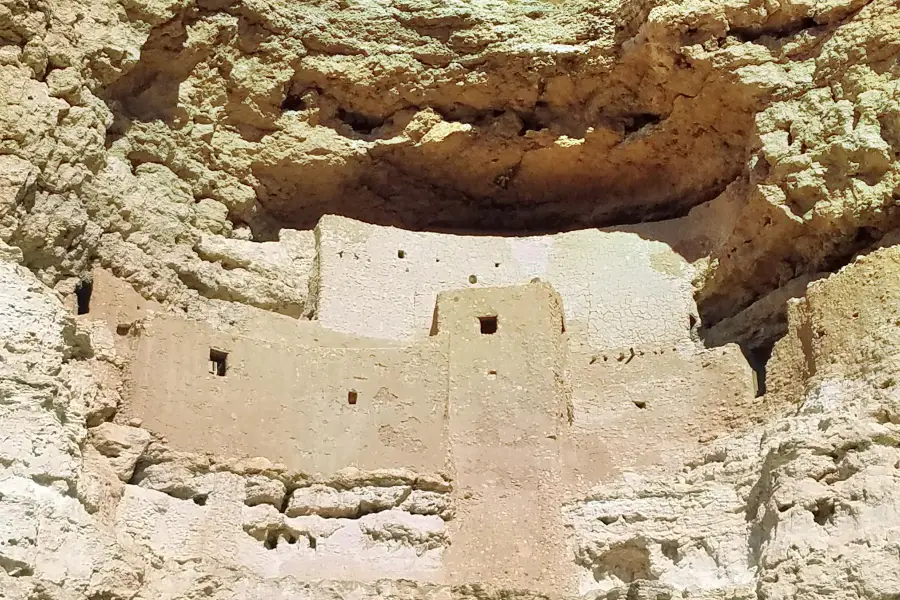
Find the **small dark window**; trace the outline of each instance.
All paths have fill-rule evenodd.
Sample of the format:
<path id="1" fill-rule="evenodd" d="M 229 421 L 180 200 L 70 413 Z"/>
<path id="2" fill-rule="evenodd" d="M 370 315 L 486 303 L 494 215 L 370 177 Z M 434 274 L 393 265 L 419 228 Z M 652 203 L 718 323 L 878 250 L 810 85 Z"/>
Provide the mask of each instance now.
<path id="1" fill-rule="evenodd" d="M 406 257 L 406 253 L 405 251 L 401 249 L 402 250 L 398 250 L 397 256 L 399 257 L 397 258 L 403 259 Z"/>
<path id="2" fill-rule="evenodd" d="M 357 403 L 358 397 L 358 393 L 355 391 L 349 391 L 348 394 L 348 404 L 352 405 L 356 405 Z"/>
<path id="3" fill-rule="evenodd" d="M 218 376 L 225 376 L 227 371 L 227 353 L 223 351 L 214 349 L 210 349 L 209 358 L 209 373 Z"/>
<path id="4" fill-rule="evenodd" d="M 121 336 L 126 336 L 130 332 L 131 324 L 118 324 L 116 328 L 116 333 Z"/>
<path id="5" fill-rule="evenodd" d="M 89 314 L 90 304 L 93 286 L 91 281 L 83 280 L 76 285 L 75 292 L 77 304 L 77 315 Z"/>
<path id="6" fill-rule="evenodd" d="M 487 316 L 485 317 L 479 317 L 480 326 L 480 330 L 481 334 L 495 334 L 498 329 L 498 321 L 496 316 Z"/>

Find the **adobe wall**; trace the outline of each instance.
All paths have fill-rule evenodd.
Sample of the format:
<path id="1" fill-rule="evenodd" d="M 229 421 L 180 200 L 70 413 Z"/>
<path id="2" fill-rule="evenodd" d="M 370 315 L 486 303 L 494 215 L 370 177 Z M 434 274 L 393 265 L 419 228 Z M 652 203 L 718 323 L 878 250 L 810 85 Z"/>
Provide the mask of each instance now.
<path id="1" fill-rule="evenodd" d="M 444 422 L 446 399 L 446 357 L 440 346 L 430 344 L 407 348 L 331 348 L 306 345 L 300 340 L 292 344 L 265 341 L 226 333 L 172 316 L 158 316 L 147 323 L 139 336 L 131 366 L 131 392 L 126 414 L 143 418 L 146 427 L 165 435 L 176 448 L 197 452 L 213 452 L 223 456 L 263 456 L 304 472 L 332 472 L 350 464 L 365 469 L 396 467 L 431 470 L 443 468 L 445 451 Z M 210 350 L 227 352 L 225 376 L 210 371 Z"/>
<path id="2" fill-rule="evenodd" d="M 677 344 L 690 340 L 691 318 L 698 319 L 692 296 L 692 268 L 665 243 L 643 239 L 637 233 L 594 230 L 584 230 L 554 235 L 514 238 L 423 233 L 372 225 L 337 216 L 324 216 L 317 225 L 318 273 L 317 317 L 324 327 L 351 334 L 402 340 L 427 337 L 438 292 L 458 289 L 511 286 L 529 282 L 536 277 L 552 284 L 562 298 L 571 339 L 595 348 Z"/>
<path id="3" fill-rule="evenodd" d="M 563 485 L 560 446 L 566 433 L 567 405 L 563 377 L 565 350 L 561 298 L 547 283 L 527 286 L 447 292 L 438 296 L 436 319 L 437 335 L 448 339 L 449 373 L 448 379 L 450 451 L 455 470 L 457 516 L 451 529 L 452 541 L 446 560 L 454 581 L 483 581 L 511 587 L 526 587 L 551 593 L 567 588 L 566 540 L 561 515 Z M 481 328 L 480 318 L 496 319 L 496 331 Z"/>
<path id="4" fill-rule="evenodd" d="M 548 284 L 441 293 L 434 311 L 433 336 L 407 347 L 359 348 L 309 346 L 301 335 L 293 345 L 219 331 L 169 315 L 156 315 L 135 330 L 128 405 L 122 416 L 143 418 L 143 427 L 162 435 L 176 450 L 225 456 L 263 456 L 308 473 L 334 474 L 346 466 L 366 470 L 406 466 L 415 473 L 440 472 L 449 465 L 453 479 L 452 508 L 433 508 L 440 498 L 429 498 L 407 507 L 402 487 L 364 488 L 338 492 L 327 486 L 284 490 L 285 499 L 274 501 L 282 513 L 244 519 L 246 535 L 232 534 L 234 542 L 259 571 L 313 578 L 323 574 L 370 581 L 397 567 L 397 556 L 382 556 L 384 548 L 365 541 L 380 527 L 406 527 L 416 539 L 435 539 L 408 562 L 406 574 L 424 579 L 455 582 L 480 581 L 502 585 L 524 585 L 549 592 L 562 589 L 573 579 L 561 514 L 564 490 L 561 450 L 568 414 L 564 382 L 565 340 L 561 299 Z M 314 552 L 305 556 L 286 555 L 283 562 L 266 561 L 253 544 L 254 519 L 279 522 L 284 539 L 322 536 Z M 210 349 L 227 353 L 224 376 L 209 361 Z M 486 332 L 478 317 L 496 318 L 496 330 Z M 154 475 L 145 471 L 139 481 L 153 486 Z M 151 500 L 139 493 L 131 501 L 141 504 Z"/>
<path id="5" fill-rule="evenodd" d="M 635 348 L 603 353 L 569 353 L 565 378 L 571 389 L 573 417 L 566 454 L 567 476 L 574 485 L 583 489 L 624 471 L 674 465 L 694 448 L 745 421 L 755 401 L 756 390 L 752 371 L 736 344 L 693 353 L 673 348 Z"/>
<path id="6" fill-rule="evenodd" d="M 124 298 L 114 279 L 100 273 L 96 279 L 97 314 L 117 330 L 116 320 L 142 316 L 119 341 L 130 344 L 128 400 L 116 420 L 143 419 L 143 427 L 164 438 L 169 448 L 197 456 L 264 457 L 300 472 L 318 475 L 295 489 L 278 482 L 260 506 L 259 494 L 220 475 L 154 476 L 152 460 L 136 480 L 141 489 L 127 496 L 132 510 L 154 512 L 152 489 L 185 497 L 187 488 L 204 497 L 208 488 L 229 512 L 227 530 L 200 544 L 206 553 L 240 554 L 242 562 L 265 576 L 330 577 L 369 581 L 386 575 L 449 583 L 474 581 L 553 592 L 573 591 L 578 576 L 562 511 L 565 503 L 591 486 L 617 474 L 674 464 L 703 441 L 733 426 L 732 417 L 754 402 L 753 375 L 736 346 L 701 351 L 690 340 L 689 308 L 678 322 L 649 336 L 656 319 L 609 319 L 606 349 L 585 352 L 583 333 L 567 314 L 566 300 L 549 282 L 498 288 L 475 287 L 436 293 L 423 338 L 400 342 L 333 332 L 319 324 L 261 312 L 238 320 L 227 331 L 166 314 L 123 312 L 114 305 Z M 369 470 L 406 467 L 412 475 L 406 484 L 394 474 L 371 483 L 347 484 L 342 468 Z M 213 514 L 184 507 L 191 531 L 220 531 Z M 451 477 L 445 488 L 417 490 L 418 473 L 443 473 Z M 157 550 L 177 560 L 189 560 L 193 549 L 169 546 Z M 227 353 L 224 376 L 210 362 L 210 350 Z M 350 289 L 346 306 L 367 295 Z M 230 502 L 243 496 L 246 507 L 237 513 Z"/>

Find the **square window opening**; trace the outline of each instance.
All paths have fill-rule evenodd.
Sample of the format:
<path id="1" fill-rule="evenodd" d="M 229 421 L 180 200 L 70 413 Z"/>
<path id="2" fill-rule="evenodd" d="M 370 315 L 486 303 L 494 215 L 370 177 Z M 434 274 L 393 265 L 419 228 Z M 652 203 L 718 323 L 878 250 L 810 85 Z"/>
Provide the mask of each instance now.
<path id="1" fill-rule="evenodd" d="M 497 333 L 498 329 L 498 320 L 497 316 L 486 316 L 484 317 L 479 317 L 480 329 L 481 334 L 491 335 Z"/>
<path id="2" fill-rule="evenodd" d="M 225 377 L 227 370 L 227 359 L 228 353 L 217 349 L 210 349 L 209 356 L 209 372 L 216 376 Z"/>
<path id="3" fill-rule="evenodd" d="M 352 405 L 356 405 L 357 403 L 358 397 L 358 393 L 355 391 L 349 391 L 348 394 L 348 404 Z"/>

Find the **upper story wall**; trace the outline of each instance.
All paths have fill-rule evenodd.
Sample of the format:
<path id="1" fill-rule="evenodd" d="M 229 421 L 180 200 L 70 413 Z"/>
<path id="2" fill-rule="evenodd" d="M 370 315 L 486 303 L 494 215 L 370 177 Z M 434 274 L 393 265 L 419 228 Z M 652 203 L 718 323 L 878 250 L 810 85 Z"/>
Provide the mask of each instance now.
<path id="1" fill-rule="evenodd" d="M 366 224 L 341 217 L 325 216 L 318 222 L 318 317 L 324 327 L 346 333 L 399 340 L 428 336 L 438 292 L 469 288 L 507 286 L 525 283 L 536 277 L 553 285 L 562 298 L 570 340 L 598 348 L 682 343 L 690 340 L 690 327 L 698 319 L 691 288 L 692 268 L 665 243 L 647 240 L 634 233 L 587 230 L 544 236 L 513 238 L 422 233 Z"/>

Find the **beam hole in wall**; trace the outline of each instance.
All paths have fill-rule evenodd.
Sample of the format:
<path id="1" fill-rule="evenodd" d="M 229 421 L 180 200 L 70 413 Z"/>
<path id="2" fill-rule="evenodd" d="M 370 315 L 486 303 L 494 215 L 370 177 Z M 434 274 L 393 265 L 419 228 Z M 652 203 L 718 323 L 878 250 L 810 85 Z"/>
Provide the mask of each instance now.
<path id="1" fill-rule="evenodd" d="M 358 393 L 352 390 L 348 392 L 348 396 L 347 397 L 349 406 L 350 405 L 356 405 L 357 403 L 358 397 Z"/>
<path id="2" fill-rule="evenodd" d="M 126 323 L 122 324 L 117 324 L 116 331 L 117 335 L 122 336 L 127 336 L 130 331 L 131 325 Z"/>
<path id="3" fill-rule="evenodd" d="M 82 280 L 75 286 L 75 291 L 78 315 L 88 314 L 90 310 L 90 303 L 93 289 L 93 285 L 92 281 L 86 280 Z"/>
<path id="4" fill-rule="evenodd" d="M 406 253 L 404 250 L 400 249 L 397 254 L 398 258 L 403 259 L 406 257 Z"/>
<path id="5" fill-rule="evenodd" d="M 492 369 L 488 371 L 487 375 L 488 379 L 493 380 L 495 380 L 497 376 L 497 371 L 493 369 Z"/>
<path id="6" fill-rule="evenodd" d="M 473 274 L 468 277 L 469 284 L 476 284 L 478 280 L 476 275 Z"/>
<path id="7" fill-rule="evenodd" d="M 214 375 L 224 377 L 227 371 L 227 359 L 228 353 L 217 349 L 210 349 L 209 356 L 209 372 Z"/>
<path id="8" fill-rule="evenodd" d="M 497 333 L 498 329 L 498 320 L 497 316 L 485 316 L 483 317 L 479 317 L 480 329 L 480 334 L 491 335 Z"/>
<path id="9" fill-rule="evenodd" d="M 205 506 L 208 498 L 208 494 L 196 494 L 192 499 L 195 504 L 199 506 Z"/>
<path id="10" fill-rule="evenodd" d="M 633 400 L 633 403 L 637 408 L 642 409 L 646 409 L 647 405 L 646 401 L 644 400 Z"/>

